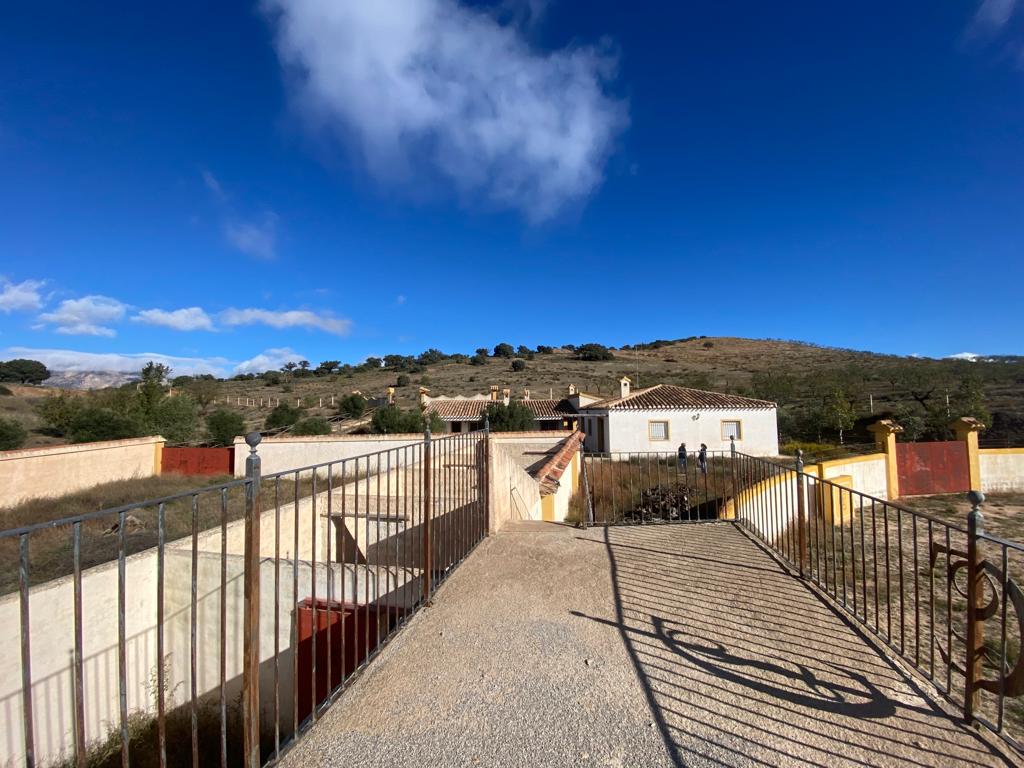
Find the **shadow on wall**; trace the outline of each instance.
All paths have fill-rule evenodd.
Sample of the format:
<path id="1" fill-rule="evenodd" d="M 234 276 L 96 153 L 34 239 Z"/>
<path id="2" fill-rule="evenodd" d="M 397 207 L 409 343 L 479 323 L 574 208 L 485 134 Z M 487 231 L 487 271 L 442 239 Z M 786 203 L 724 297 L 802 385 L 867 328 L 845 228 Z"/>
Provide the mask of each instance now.
<path id="1" fill-rule="evenodd" d="M 617 628 L 644 689 L 653 716 L 673 763 L 681 767 L 717 754 L 722 765 L 779 765 L 810 760 L 816 764 L 884 764 L 932 766 L 951 759 L 948 747 L 950 728 L 957 728 L 938 707 L 929 703 L 915 683 L 868 643 L 851 624 L 762 551 L 759 547 L 733 524 L 710 523 L 697 525 L 609 528 L 604 531 L 616 600 L 616 620 L 587 617 Z M 977 739 L 977 760 L 960 760 L 960 765 L 992 765 L 988 747 L 974 734 L 964 740 Z"/>

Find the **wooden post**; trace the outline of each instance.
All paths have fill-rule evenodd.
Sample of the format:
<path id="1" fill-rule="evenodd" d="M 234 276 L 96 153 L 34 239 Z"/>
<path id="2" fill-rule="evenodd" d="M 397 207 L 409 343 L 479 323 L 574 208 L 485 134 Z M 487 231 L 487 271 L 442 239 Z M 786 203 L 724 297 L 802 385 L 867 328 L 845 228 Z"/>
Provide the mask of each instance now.
<path id="1" fill-rule="evenodd" d="M 972 509 L 968 516 L 967 567 L 967 616 L 964 719 L 968 724 L 973 723 L 975 711 L 979 703 L 979 691 L 978 684 L 981 679 L 984 654 L 984 621 L 980 615 L 984 605 L 984 575 L 982 567 L 983 559 L 979 538 L 984 531 L 984 520 L 980 509 L 985 497 L 980 491 L 972 490 L 966 495 L 972 505 Z"/>
<path id="2" fill-rule="evenodd" d="M 261 460 L 255 451 L 261 439 L 260 432 L 251 432 L 245 439 L 251 450 L 246 460 L 245 511 L 244 536 L 244 565 L 243 666 L 242 697 L 243 761 L 245 768 L 261 768 L 260 745 L 260 714 L 259 677 L 260 654 L 259 650 L 260 616 L 260 528 L 261 506 L 260 492 L 261 474 Z"/>

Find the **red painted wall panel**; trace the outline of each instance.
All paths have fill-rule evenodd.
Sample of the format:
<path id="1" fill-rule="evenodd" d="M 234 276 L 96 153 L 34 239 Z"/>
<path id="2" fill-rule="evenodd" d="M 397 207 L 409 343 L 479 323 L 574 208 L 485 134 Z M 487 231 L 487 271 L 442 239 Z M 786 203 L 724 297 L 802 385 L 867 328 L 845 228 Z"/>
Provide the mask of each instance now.
<path id="1" fill-rule="evenodd" d="M 896 453 L 900 495 L 905 496 L 965 492 L 970 490 L 968 458 L 966 443 L 959 441 L 914 443 L 896 443 Z"/>
<path id="2" fill-rule="evenodd" d="M 228 475 L 233 474 L 233 460 L 234 452 L 232 448 L 224 447 L 220 448 L 164 447 L 162 454 L 162 472 L 190 475 Z"/>

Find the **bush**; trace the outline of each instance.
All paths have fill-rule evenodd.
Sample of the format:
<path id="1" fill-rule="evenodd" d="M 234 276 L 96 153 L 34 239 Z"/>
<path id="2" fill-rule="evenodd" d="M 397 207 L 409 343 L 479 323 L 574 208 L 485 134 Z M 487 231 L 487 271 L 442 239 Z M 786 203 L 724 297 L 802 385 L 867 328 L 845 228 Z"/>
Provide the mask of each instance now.
<path id="1" fill-rule="evenodd" d="M 291 430 L 291 434 L 300 436 L 321 435 L 326 435 L 331 433 L 331 424 L 321 417 L 307 417 L 296 422 Z"/>
<path id="2" fill-rule="evenodd" d="M 424 432 L 427 422 L 422 413 L 415 410 L 404 410 L 395 406 L 388 406 L 375 411 L 370 427 L 371 432 L 377 434 L 399 434 Z M 430 415 L 430 427 L 432 432 L 441 432 L 444 428 L 444 422 L 435 414 Z"/>
<path id="3" fill-rule="evenodd" d="M 521 359 L 514 359 L 511 364 L 511 370 L 515 372 L 520 372 L 526 370 L 527 366 L 526 361 Z"/>
<path id="4" fill-rule="evenodd" d="M 268 430 L 294 425 L 302 417 L 302 411 L 297 407 L 292 406 L 286 403 L 282 403 L 275 407 L 266 418 L 264 427 Z"/>
<path id="5" fill-rule="evenodd" d="M 514 356 L 515 352 L 514 348 L 509 343 L 500 343 L 494 347 L 493 353 L 493 357 L 497 357 L 510 358 Z"/>
<path id="6" fill-rule="evenodd" d="M 245 422 L 241 415 L 232 411 L 222 409 L 214 412 L 207 419 L 207 433 L 209 440 L 217 445 L 224 446 L 232 445 L 235 437 L 244 434 L 246 427 Z"/>
<path id="7" fill-rule="evenodd" d="M 614 356 L 608 348 L 602 345 L 594 343 L 589 343 L 581 345 L 575 349 L 574 356 L 576 359 L 588 361 L 601 361 L 614 359 Z"/>
<path id="8" fill-rule="evenodd" d="M 80 443 L 124 439 L 142 436 L 147 432 L 141 420 L 133 414 L 126 414 L 95 406 L 86 406 L 81 409 L 70 422 L 67 435 L 72 443 Z"/>
<path id="9" fill-rule="evenodd" d="M 396 384 L 397 387 L 407 387 L 410 383 L 410 378 L 407 374 L 402 374 L 397 377 Z"/>
<path id="10" fill-rule="evenodd" d="M 185 443 L 193 439 L 198 431 L 199 421 L 196 403 L 187 395 L 174 395 L 163 399 L 155 406 L 152 420 L 154 431 L 164 437 L 169 442 L 173 444 L 180 444 Z"/>
<path id="11" fill-rule="evenodd" d="M 268 371 L 261 374 L 265 386 L 269 387 L 276 386 L 280 386 L 282 382 L 282 376 L 280 372 L 274 371 Z"/>
<path id="12" fill-rule="evenodd" d="M 478 366 L 487 365 L 487 357 L 478 353 L 471 357 L 469 361 L 471 365 Z"/>
<path id="13" fill-rule="evenodd" d="M 487 407 L 487 414 L 491 430 L 501 432 L 528 431 L 532 429 L 534 420 L 533 415 L 529 408 L 520 401 L 511 401 L 507 406 L 503 403 L 490 403 Z"/>
<path id="14" fill-rule="evenodd" d="M 341 398 L 338 403 L 338 413 L 348 418 L 360 418 L 365 412 L 367 405 L 367 399 L 360 394 L 352 393 Z"/>
<path id="15" fill-rule="evenodd" d="M 536 349 L 537 353 L 544 354 L 552 354 L 554 350 L 553 351 L 553 347 L 544 345 L 538 345 Z"/>
<path id="16" fill-rule="evenodd" d="M 0 385 L 0 396 L 13 396 L 13 392 L 7 387 L 3 385 Z"/>
<path id="17" fill-rule="evenodd" d="M 714 342 L 712 341 L 705 341 L 702 345 L 704 349 L 710 349 L 714 347 Z"/>
<path id="18" fill-rule="evenodd" d="M 10 419 L 0 418 L 0 451 L 15 450 L 21 447 L 27 439 L 28 435 L 27 430 L 18 422 Z"/>

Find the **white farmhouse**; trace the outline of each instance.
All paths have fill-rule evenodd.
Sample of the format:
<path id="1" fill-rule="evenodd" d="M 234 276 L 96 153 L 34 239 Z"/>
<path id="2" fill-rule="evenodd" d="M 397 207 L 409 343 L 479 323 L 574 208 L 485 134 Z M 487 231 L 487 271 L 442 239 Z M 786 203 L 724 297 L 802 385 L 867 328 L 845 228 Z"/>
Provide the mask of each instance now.
<path id="1" fill-rule="evenodd" d="M 777 405 L 772 402 L 729 394 L 711 392 L 666 384 L 631 391 L 631 379 L 622 378 L 618 396 L 602 399 L 570 389 L 569 400 L 578 411 L 585 437 L 584 449 L 593 452 L 676 452 L 680 444 L 685 444 L 688 451 L 697 451 L 702 443 L 711 451 L 726 451 L 730 449 L 730 438 L 734 436 L 737 450 L 750 455 L 778 456 Z"/>

